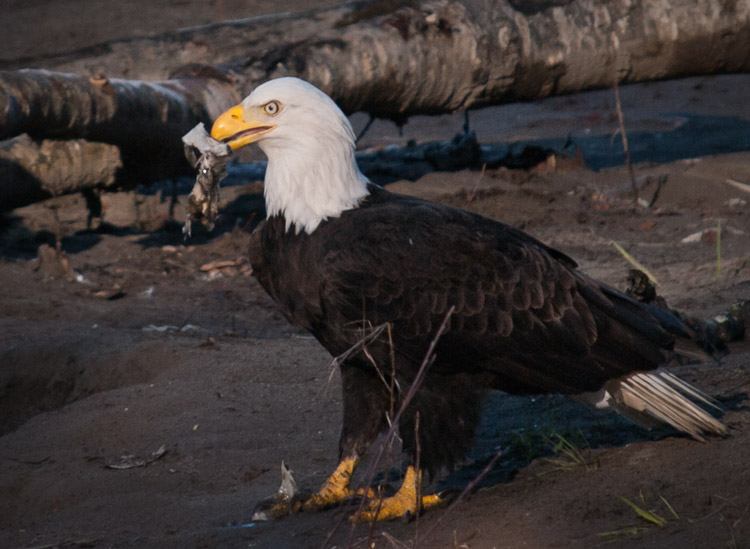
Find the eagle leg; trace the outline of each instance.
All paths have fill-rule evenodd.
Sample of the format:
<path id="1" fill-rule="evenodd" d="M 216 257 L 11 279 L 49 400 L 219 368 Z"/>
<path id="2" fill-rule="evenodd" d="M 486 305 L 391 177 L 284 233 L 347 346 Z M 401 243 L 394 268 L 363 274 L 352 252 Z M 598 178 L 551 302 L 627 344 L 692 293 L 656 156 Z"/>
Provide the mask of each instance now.
<path id="1" fill-rule="evenodd" d="M 373 497 L 374 493 L 370 489 L 364 490 L 351 490 L 349 487 L 351 477 L 359 461 L 359 457 L 347 457 L 342 460 L 334 471 L 324 483 L 320 490 L 309 497 L 304 503 L 302 507 L 303 511 L 310 512 L 322 510 L 339 503 L 346 498 L 358 495 L 363 496 Z"/>
<path id="2" fill-rule="evenodd" d="M 422 496 L 418 490 L 422 477 L 422 471 L 418 471 L 412 466 L 408 466 L 403 482 L 397 493 L 390 497 L 371 501 L 365 509 L 360 513 L 350 518 L 354 521 L 369 522 L 399 519 L 405 516 L 415 516 L 418 511 L 423 511 L 437 507 L 443 504 L 443 498 L 436 494 Z M 417 503 L 419 500 L 419 508 Z"/>

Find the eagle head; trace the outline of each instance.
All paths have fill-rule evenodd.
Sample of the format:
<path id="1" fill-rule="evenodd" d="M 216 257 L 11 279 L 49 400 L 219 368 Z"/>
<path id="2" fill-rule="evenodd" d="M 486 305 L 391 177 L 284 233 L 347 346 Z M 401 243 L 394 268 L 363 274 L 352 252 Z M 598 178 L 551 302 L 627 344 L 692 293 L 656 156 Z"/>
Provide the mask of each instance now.
<path id="1" fill-rule="evenodd" d="M 294 77 L 284 77 L 269 81 L 259 86 L 238 105 L 221 114 L 214 123 L 211 132 L 212 138 L 225 142 L 234 150 L 256 142 L 269 159 L 264 190 L 268 216 L 284 215 L 288 227 L 295 226 L 297 232 L 304 231 L 311 233 L 327 218 L 339 216 L 343 211 L 356 207 L 368 193 L 366 177 L 359 171 L 354 157 L 355 137 L 349 120 L 330 97 L 310 83 Z"/>

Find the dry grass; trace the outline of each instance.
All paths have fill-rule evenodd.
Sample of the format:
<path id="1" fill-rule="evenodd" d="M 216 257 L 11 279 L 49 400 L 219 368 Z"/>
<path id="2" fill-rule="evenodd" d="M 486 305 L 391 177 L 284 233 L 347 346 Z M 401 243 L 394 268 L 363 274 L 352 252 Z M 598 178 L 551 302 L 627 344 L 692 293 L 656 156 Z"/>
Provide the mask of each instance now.
<path id="1" fill-rule="evenodd" d="M 660 284 L 653 274 L 644 266 L 624 249 L 623 247 L 613 240 L 611 240 L 612 245 L 618 250 L 629 263 L 637 269 L 641 270 L 648 277 L 651 282 L 657 286 L 660 286 Z"/>
<path id="2" fill-rule="evenodd" d="M 625 155 L 626 165 L 630 176 L 634 202 L 637 207 L 639 201 L 639 191 L 637 183 L 629 149 L 627 135 L 625 130 L 624 121 L 619 92 L 619 86 L 616 78 L 614 84 L 616 114 L 618 121 L 618 132 L 621 137 Z"/>
<path id="3" fill-rule="evenodd" d="M 680 517 L 672 505 L 663 496 L 659 495 L 659 502 L 664 508 L 663 514 L 669 513 L 670 518 L 666 518 L 658 513 L 654 508 L 654 505 L 648 504 L 642 492 L 639 492 L 638 497 L 634 501 L 626 497 L 620 496 L 620 500 L 635 513 L 636 517 L 642 521 L 641 523 L 627 526 L 617 530 L 599 533 L 600 537 L 605 540 L 605 543 L 614 543 L 620 541 L 624 538 L 635 537 L 640 535 L 654 527 L 662 528 L 671 522 L 675 522 L 680 521 Z"/>
<path id="4" fill-rule="evenodd" d="M 598 462 L 595 460 L 587 459 L 580 448 L 561 435 L 560 433 L 554 432 L 547 438 L 550 444 L 557 457 L 553 458 L 548 458 L 547 461 L 555 465 L 557 470 L 563 471 L 582 466 L 588 471 L 592 471 L 598 469 Z M 583 440 L 585 441 L 584 433 L 580 433 Z M 586 443 L 587 448 L 590 449 Z"/>

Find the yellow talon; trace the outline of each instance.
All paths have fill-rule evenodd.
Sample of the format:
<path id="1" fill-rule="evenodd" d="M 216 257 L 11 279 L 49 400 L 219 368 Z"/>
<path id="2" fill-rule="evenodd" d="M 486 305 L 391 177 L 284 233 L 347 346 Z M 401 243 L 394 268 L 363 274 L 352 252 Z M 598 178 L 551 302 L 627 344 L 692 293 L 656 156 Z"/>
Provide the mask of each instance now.
<path id="1" fill-rule="evenodd" d="M 420 496 L 420 504 L 417 506 L 417 499 L 418 487 L 421 483 L 422 473 L 411 466 L 407 468 L 403 482 L 397 493 L 393 497 L 381 499 L 376 497 L 372 489 L 351 490 L 349 486 L 352 475 L 360 460 L 355 457 L 350 457 L 342 460 L 317 493 L 311 495 L 302 506 L 302 510 L 308 512 L 319 511 L 337 504 L 345 499 L 356 495 L 365 496 L 371 500 L 366 509 L 351 519 L 358 521 L 381 521 L 397 519 L 409 514 L 416 515 L 417 510 L 421 511 L 433 508 L 442 504 L 444 500 L 436 494 L 424 496 Z"/>
<path id="2" fill-rule="evenodd" d="M 389 498 L 374 500 L 360 514 L 353 516 L 351 520 L 367 522 L 392 520 L 401 518 L 408 514 L 412 516 L 416 515 L 417 511 L 424 511 L 441 505 L 444 501 L 436 494 L 418 497 L 418 485 L 421 485 L 422 472 L 417 473 L 413 466 L 408 466 L 403 483 L 395 495 Z M 419 497 L 419 506 L 416 504 Z"/>
<path id="3" fill-rule="evenodd" d="M 308 512 L 321 510 L 336 504 L 347 498 L 358 493 L 349 489 L 349 485 L 353 472 L 360 460 L 354 457 L 350 457 L 342 460 L 332 474 L 325 482 L 318 492 L 312 495 L 303 505 L 303 510 Z"/>

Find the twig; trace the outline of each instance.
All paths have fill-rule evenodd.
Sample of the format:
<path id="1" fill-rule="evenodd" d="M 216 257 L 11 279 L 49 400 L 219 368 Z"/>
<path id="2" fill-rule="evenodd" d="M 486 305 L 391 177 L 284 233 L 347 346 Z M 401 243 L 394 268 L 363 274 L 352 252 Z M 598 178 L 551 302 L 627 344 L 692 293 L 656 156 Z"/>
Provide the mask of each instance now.
<path id="1" fill-rule="evenodd" d="M 447 328 L 450 319 L 455 311 L 455 306 L 451 306 L 432 341 L 413 381 L 402 401 L 398 411 L 392 421 L 389 429 L 386 434 L 386 441 L 380 448 L 375 458 L 369 466 L 365 476 L 371 482 L 375 475 L 377 467 L 381 460 L 389 441 L 393 438 L 401 417 L 413 399 L 420 387 L 423 381 L 429 367 L 434 361 L 435 356 L 434 351 L 437 343 Z M 367 498 L 363 498 L 358 507 L 355 516 L 361 515 Z M 354 533 L 353 529 L 349 542 L 351 543 Z"/>
<path id="2" fill-rule="evenodd" d="M 384 323 L 371 329 L 369 333 L 367 333 L 363 325 L 362 332 L 363 336 L 352 346 L 341 354 L 335 357 L 332 362 L 332 368 L 334 368 L 342 363 L 353 354 L 363 348 L 369 343 L 377 339 L 387 327 L 389 323 Z"/>
<path id="3" fill-rule="evenodd" d="M 415 461 L 414 466 L 417 472 L 415 500 L 415 534 L 413 546 L 414 548 L 418 547 L 419 533 L 419 520 L 422 497 L 422 474 L 420 474 L 420 469 L 421 447 L 419 437 L 420 414 L 418 410 L 415 415 L 415 424 L 414 428 L 415 444 L 416 448 L 415 453 Z"/>
<path id="4" fill-rule="evenodd" d="M 326 386 L 326 391 L 335 372 L 334 368 L 360 349 L 373 366 L 380 379 L 388 389 L 390 398 L 389 411 L 385 414 L 390 426 L 393 426 L 390 418 L 394 416 L 395 410 L 395 393 L 399 388 L 395 376 L 395 354 L 393 343 L 391 324 L 387 322 L 370 329 L 369 334 L 366 329 L 370 323 L 363 315 L 361 332 L 362 336 L 356 343 L 344 352 L 333 359 L 331 369 Z M 385 329 L 388 334 L 388 340 L 390 347 L 391 373 L 390 383 L 386 380 L 377 363 L 367 349 L 367 344 L 378 339 Z M 327 547 L 333 536 L 346 518 L 343 514 L 333 528 L 328 534 L 321 548 Z M 374 542 L 374 522 L 368 533 L 366 544 L 369 548 Z M 353 537 L 354 533 L 353 528 L 346 547 L 353 547 Z M 385 466 L 387 479 L 387 472 L 390 468 L 390 452 Z M 367 482 L 368 487 L 372 482 L 372 477 L 368 477 Z M 346 507 L 346 511 L 351 507 L 352 503 L 350 500 Z M 385 440 L 384 446 L 388 446 L 391 440 Z"/>
<path id="5" fill-rule="evenodd" d="M 367 132 L 370 128 L 375 120 L 375 118 L 371 113 L 368 121 L 358 135 L 356 136 L 355 143 L 359 143 L 360 140 L 365 136 Z"/>
<path id="6" fill-rule="evenodd" d="M 383 538 L 390 542 L 394 549 L 408 549 L 408 546 L 387 532 L 383 531 L 382 534 Z M 370 546 L 374 548 L 374 545 Z"/>
<path id="7" fill-rule="evenodd" d="M 725 180 L 726 183 L 742 191 L 750 193 L 750 184 L 745 183 L 729 178 Z"/>
<path id="8" fill-rule="evenodd" d="M 389 414 L 392 418 L 396 412 L 395 407 L 395 393 L 396 389 L 401 390 L 396 380 L 396 373 L 395 350 L 393 343 L 391 324 L 387 323 L 388 340 L 390 352 L 391 372 L 390 384 L 389 389 L 390 401 Z"/>
<path id="9" fill-rule="evenodd" d="M 619 86 L 617 80 L 615 79 L 614 87 L 616 112 L 618 120 L 618 127 L 621 137 L 626 160 L 626 164 L 630 177 L 632 186 L 634 202 L 637 206 L 639 199 L 639 192 L 636 183 L 634 169 L 631 161 L 631 157 L 628 144 L 627 135 L 625 130 L 624 121 L 619 92 Z"/>
<path id="10" fill-rule="evenodd" d="M 384 453 L 394 436 L 401 416 L 410 403 L 422 383 L 428 368 L 434 360 L 434 349 L 447 327 L 449 321 L 455 310 L 455 306 L 451 306 L 432 341 L 416 375 L 394 418 L 389 420 L 389 428 L 385 435 L 385 439 L 376 456 L 369 465 L 365 475 L 366 485 L 370 485 L 375 477 L 377 465 L 381 462 Z M 334 359 L 334 364 L 338 364 L 357 350 L 364 347 L 368 342 L 378 337 L 387 328 L 391 345 L 392 379 L 395 380 L 395 353 L 393 346 L 390 324 L 385 323 L 374 328 L 368 335 L 364 337 L 349 349 Z M 328 534 L 322 546 L 326 548 L 343 521 L 343 516 Z M 363 497 L 354 515 L 360 515 L 368 498 Z M 352 547 L 354 534 L 354 524 L 347 542 L 347 547 Z M 371 526 L 368 542 L 368 547 L 373 540 L 374 522 Z M 392 400 L 395 392 L 392 385 Z M 373 335 L 375 331 L 378 335 Z M 380 374 L 380 369 L 376 369 Z"/>
<path id="11" fill-rule="evenodd" d="M 483 469 L 462 491 L 459 495 L 434 523 L 432 525 L 425 535 L 423 539 L 427 539 L 434 530 L 447 515 L 455 509 L 455 508 L 492 469 L 497 461 L 502 455 L 502 450 L 499 450 L 495 455 Z"/>
<path id="12" fill-rule="evenodd" d="M 648 208 L 652 208 L 656 202 L 659 196 L 661 190 L 663 186 L 666 182 L 669 176 L 665 174 L 658 177 L 657 182 L 657 186 L 651 199 L 648 204 Z"/>
<path id="13" fill-rule="evenodd" d="M 467 202 L 472 202 L 475 196 L 481 181 L 484 176 L 487 164 L 483 163 L 481 172 L 474 185 L 472 189 L 467 195 Z"/>
<path id="14" fill-rule="evenodd" d="M 335 373 L 337 367 L 353 354 L 361 349 L 365 349 L 367 344 L 377 339 L 388 326 L 390 332 L 389 324 L 385 323 L 373 328 L 367 334 L 365 327 L 366 321 L 363 320 L 362 337 L 353 345 L 343 353 L 335 357 L 332 362 L 326 386 L 326 391 Z M 387 387 L 389 385 L 380 371 L 376 366 L 376 371 Z"/>
<path id="15" fill-rule="evenodd" d="M 712 511 L 703 517 L 698 517 L 692 521 L 695 522 L 703 521 L 723 512 L 725 508 L 730 507 L 736 507 L 737 505 L 736 501 L 738 497 L 731 498 L 727 498 L 717 495 L 713 495 L 712 498 L 715 497 L 724 501 L 718 508 Z"/>
<path id="16" fill-rule="evenodd" d="M 389 395 L 389 410 L 385 417 L 388 422 L 389 428 L 393 426 L 392 418 L 395 416 L 396 397 L 396 393 L 401 391 L 396 379 L 395 353 L 393 344 L 391 324 L 386 322 L 390 354 L 391 369 L 390 384 L 386 383 L 377 363 L 369 353 L 366 347 L 363 347 L 363 353 L 365 353 L 380 377 L 388 387 Z M 384 493 L 385 487 L 391 467 L 392 452 L 390 450 L 386 455 L 383 480 L 378 488 L 380 494 Z M 371 521 L 368 533 L 368 547 L 374 547 L 375 525 L 375 521 Z M 384 442 L 384 447 L 390 447 L 396 435 L 394 433 L 394 437 L 387 438 Z M 384 499 L 380 498 L 375 513 L 375 517 L 379 513 Z M 366 485 L 371 486 L 373 479 L 368 477 Z"/>
<path id="17" fill-rule="evenodd" d="M 717 227 L 716 252 L 716 277 L 720 276 L 721 272 L 721 232 L 722 228 L 721 226 L 721 222 L 719 219 Z"/>

